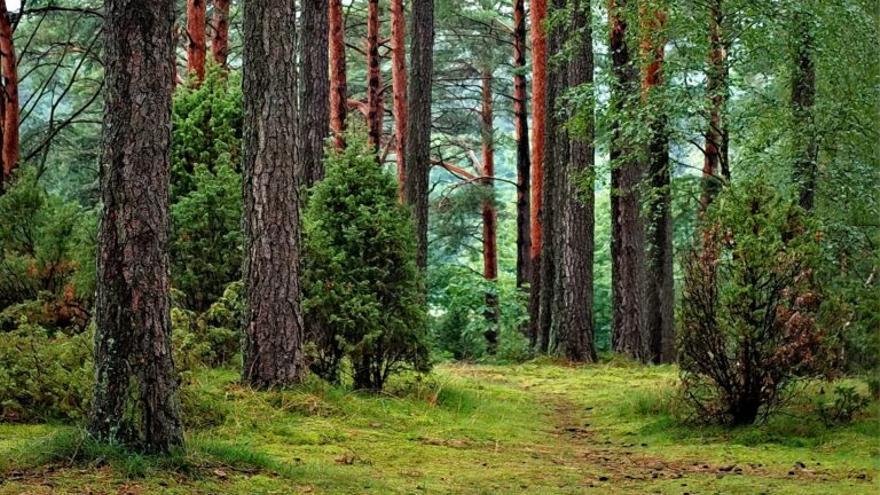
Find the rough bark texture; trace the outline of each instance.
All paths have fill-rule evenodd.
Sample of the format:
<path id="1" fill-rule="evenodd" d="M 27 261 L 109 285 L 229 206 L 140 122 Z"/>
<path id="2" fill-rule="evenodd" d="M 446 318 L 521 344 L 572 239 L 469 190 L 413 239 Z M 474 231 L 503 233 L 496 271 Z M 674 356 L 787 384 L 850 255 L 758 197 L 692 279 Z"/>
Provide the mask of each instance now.
<path id="1" fill-rule="evenodd" d="M 328 17 L 329 31 L 329 57 L 330 91 L 329 99 L 330 111 L 330 128 L 334 135 L 335 143 L 338 149 L 344 147 L 344 138 L 345 122 L 347 114 L 347 83 L 345 41 L 345 26 L 341 0 L 329 0 L 329 13 Z"/>
<path id="2" fill-rule="evenodd" d="M 3 85 L 2 116 L 0 123 L 0 129 L 2 129 L 2 152 L 0 156 L 2 160 L 2 167 L 0 167 L 0 191 L 2 191 L 3 185 L 9 178 L 18 163 L 19 155 L 19 97 L 16 54 L 13 41 L 13 32 L 11 20 L 4 1 L 0 1 L 0 73 Z"/>
<path id="3" fill-rule="evenodd" d="M 398 184 L 401 201 L 403 201 L 405 194 L 406 169 L 405 164 L 405 141 L 407 116 L 406 111 L 406 91 L 407 86 L 405 40 L 405 20 L 403 0 L 391 0 L 391 44 L 392 66 L 393 113 L 394 119 Z"/>
<path id="4" fill-rule="evenodd" d="M 527 94 L 527 83 L 525 74 L 526 60 L 526 17 L 524 0 L 514 0 L 514 52 L 513 56 L 514 74 L 514 119 L 516 146 L 517 191 L 517 258 L 516 263 L 517 273 L 516 282 L 518 287 L 523 288 L 530 280 L 530 248 L 531 244 L 529 199 L 530 189 L 530 154 L 528 123 Z"/>
<path id="5" fill-rule="evenodd" d="M 645 247 L 643 226 L 640 211 L 639 185 L 642 179 L 642 172 L 633 138 L 625 134 L 622 128 L 622 121 L 638 97 L 638 72 L 631 62 L 630 50 L 627 43 L 627 0 L 610 0 L 609 5 L 610 46 L 614 79 L 612 86 L 612 103 L 615 112 L 610 149 L 610 159 L 612 163 L 611 181 L 612 257 L 612 303 L 613 311 L 612 334 L 612 346 L 614 350 L 640 360 L 645 360 L 644 330 L 645 326 L 645 299 L 644 295 L 645 269 Z"/>
<path id="6" fill-rule="evenodd" d="M 212 57 L 217 64 L 222 67 L 226 67 L 228 58 L 229 48 L 229 24 L 230 0 L 213 0 L 213 9 L 212 24 L 213 28 L 211 44 Z"/>
<path id="7" fill-rule="evenodd" d="M 244 178 L 243 182 L 245 246 L 244 276 L 248 306 L 246 313 L 243 379 L 252 386 L 259 388 L 290 385 L 299 381 L 304 371 L 302 350 L 303 318 L 300 306 L 299 263 L 300 242 L 298 200 L 294 161 L 296 128 L 295 35 L 296 18 L 293 3 L 288 0 L 249 0 L 244 7 L 243 93 L 244 97 Z"/>
<path id="8" fill-rule="evenodd" d="M 298 114 L 299 121 L 297 154 L 297 166 L 301 167 L 296 176 L 301 184 L 309 187 L 324 177 L 323 154 L 324 142 L 330 133 L 329 114 L 330 85 L 328 63 L 328 13 L 329 9 L 327 0 L 303 0 L 301 13 L 300 48 L 301 68 L 299 109 Z"/>
<path id="9" fill-rule="evenodd" d="M 795 13 L 794 26 L 795 37 L 794 70 L 792 78 L 792 93 L 791 100 L 795 134 L 795 156 L 793 170 L 793 178 L 798 190 L 800 206 L 808 211 L 813 209 L 817 179 L 818 157 L 818 141 L 815 125 L 813 108 L 816 96 L 816 77 L 813 56 L 813 37 L 809 13 L 799 11 Z"/>
<path id="10" fill-rule="evenodd" d="M 544 163 L 544 145 L 546 125 L 547 97 L 547 45 L 546 32 L 547 4 L 546 0 L 533 0 L 530 6 L 532 53 L 532 136 L 530 180 L 531 184 L 530 199 L 530 262 L 531 282 L 529 304 L 530 325 L 529 329 L 530 339 L 533 346 L 538 344 L 540 332 L 540 305 L 541 279 L 539 275 L 543 248 L 543 229 L 542 225 L 543 211 Z"/>
<path id="11" fill-rule="evenodd" d="M 567 89 L 568 79 L 566 64 L 553 62 L 547 68 L 545 129 L 544 142 L 542 201 L 540 221 L 542 228 L 543 242 L 539 272 L 532 277 L 540 280 L 538 291 L 539 302 L 538 317 L 538 349 L 542 352 L 556 351 L 559 337 L 559 318 L 555 316 L 561 312 L 561 281 L 558 270 L 562 250 L 561 225 L 562 197 L 560 188 L 569 158 L 569 140 L 564 118 L 559 107 L 559 99 Z M 547 56 L 549 61 L 560 56 L 569 34 L 566 26 L 556 26 L 547 36 Z M 553 17 L 565 11 L 565 0 L 553 0 L 549 17 Z"/>
<path id="12" fill-rule="evenodd" d="M 105 5 L 104 44 L 105 64 L 103 151 L 101 170 L 101 188 L 103 211 L 98 244 L 95 355 L 96 384 L 88 431 L 101 440 L 122 442 L 136 449 L 153 453 L 165 452 L 183 443 L 183 433 L 171 347 L 170 292 L 168 247 L 169 231 L 169 188 L 173 46 L 172 35 L 174 13 L 172 0 L 106 0 Z"/>
<path id="13" fill-rule="evenodd" d="M 663 74 L 666 14 L 656 2 L 642 2 L 639 10 L 641 39 L 640 48 L 643 67 L 642 78 L 642 103 L 650 106 L 648 114 L 650 133 L 646 158 L 651 187 L 647 203 L 647 248 L 646 318 L 649 352 L 649 358 L 655 363 L 675 361 L 673 238 L 671 208 L 671 176 L 668 139 L 667 118 L 659 102 L 659 91 L 664 83 Z"/>
<path id="14" fill-rule="evenodd" d="M 491 70 L 484 70 L 481 75 L 481 94 L 482 98 L 481 113 L 482 176 L 487 178 L 482 181 L 482 185 L 492 192 L 486 195 L 488 199 L 484 200 L 482 206 L 482 233 L 484 276 L 486 280 L 492 283 L 497 282 L 498 272 L 497 245 L 497 215 L 494 198 L 494 141 L 493 99 L 492 86 L 493 76 Z M 497 348 L 499 310 L 497 293 L 493 291 L 486 294 L 486 309 L 487 329 L 485 333 L 489 352 L 494 353 Z"/>
<path id="15" fill-rule="evenodd" d="M 728 82 L 727 49 L 722 28 L 724 19 L 722 0 L 711 0 L 709 6 L 709 56 L 707 72 L 707 95 L 709 107 L 709 121 L 705 137 L 701 203 L 703 211 L 712 202 L 722 185 L 722 179 L 729 180 L 730 176 L 728 161 L 728 133 L 724 116 L 729 89 Z"/>
<path id="16" fill-rule="evenodd" d="M 367 121 L 369 142 L 377 153 L 381 145 L 382 125 L 384 115 L 382 97 L 381 63 L 379 52 L 380 21 L 379 0 L 368 0 L 367 36 L 366 41 L 367 65 Z"/>
<path id="17" fill-rule="evenodd" d="M 194 81 L 197 84 L 203 81 L 205 74 L 206 52 L 206 0 L 187 0 L 187 72 L 190 77 L 195 76 Z"/>
<path id="18" fill-rule="evenodd" d="M 433 0 L 412 0 L 410 73 L 407 100 L 408 104 L 405 160 L 407 168 L 405 191 L 406 202 L 410 205 L 414 216 L 418 246 L 417 263 L 421 269 L 425 269 L 427 264 L 428 183 L 430 168 L 431 98 L 433 72 L 434 6 Z"/>
<path id="19" fill-rule="evenodd" d="M 564 163 L 558 186 L 560 197 L 559 226 L 560 248 L 558 254 L 557 270 L 559 307 L 554 317 L 558 319 L 558 349 L 567 359 L 577 362 L 592 362 L 597 358 L 594 345 L 593 304 L 594 216 L 593 170 L 594 162 L 593 138 L 594 134 L 593 108 L 591 107 L 574 115 L 578 131 L 569 135 L 569 159 Z M 593 82 L 592 32 L 590 26 L 590 11 L 589 0 L 574 0 L 572 4 L 571 33 L 573 45 L 572 57 L 568 64 L 568 87 L 575 87 Z"/>

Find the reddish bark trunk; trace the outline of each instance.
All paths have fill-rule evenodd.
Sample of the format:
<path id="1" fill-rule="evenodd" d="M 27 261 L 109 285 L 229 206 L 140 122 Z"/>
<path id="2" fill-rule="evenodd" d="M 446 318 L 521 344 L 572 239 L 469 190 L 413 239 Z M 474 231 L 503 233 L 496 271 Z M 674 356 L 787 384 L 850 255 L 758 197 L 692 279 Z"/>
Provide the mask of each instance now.
<path id="1" fill-rule="evenodd" d="M 722 26 L 723 21 L 722 0 L 713 0 L 709 7 L 709 55 L 707 75 L 707 95 L 709 106 L 709 122 L 705 137 L 704 156 L 704 164 L 702 176 L 702 184 L 701 207 L 703 211 L 711 203 L 721 186 L 721 178 L 729 179 L 729 167 L 727 161 L 727 132 L 723 115 L 728 92 L 727 81 L 727 50 L 723 39 Z"/>
<path id="2" fill-rule="evenodd" d="M 187 49 L 187 71 L 190 76 L 195 75 L 195 82 L 200 83 L 204 78 L 205 72 L 206 50 L 206 0 L 187 0 L 187 34 L 188 38 Z"/>
<path id="3" fill-rule="evenodd" d="M 514 0 L 514 54 L 513 58 L 514 70 L 514 113 L 515 135 L 517 146 L 516 159 L 517 169 L 517 287 L 521 288 L 530 281 L 530 213 L 529 209 L 530 171 L 530 152 L 528 128 L 527 85 L 525 73 L 526 59 L 526 17 L 524 0 Z"/>
<path id="4" fill-rule="evenodd" d="M 345 44 L 345 28 L 341 0 L 330 0 L 328 17 L 329 27 L 329 61 L 330 83 L 330 127 L 335 137 L 336 148 L 344 148 L 344 138 L 345 122 L 348 107 Z"/>
<path id="5" fill-rule="evenodd" d="M 533 74 L 532 78 L 533 94 L 531 167 L 530 216 L 530 272 L 533 276 L 530 291 L 530 329 L 532 344 L 536 344 L 538 333 L 538 320 L 540 309 L 539 297 L 540 291 L 540 280 L 536 275 L 540 269 L 543 244 L 543 228 L 541 220 L 542 216 L 544 174 L 543 169 L 545 133 L 546 129 L 547 65 L 547 42 L 545 28 L 547 13 L 547 0 L 534 0 L 531 5 L 531 31 L 533 66 Z"/>
<path id="6" fill-rule="evenodd" d="M 211 45 L 212 56 L 215 62 L 222 67 L 226 67 L 227 63 L 229 47 L 229 22 L 230 0 L 213 0 L 213 31 Z"/>
<path id="7" fill-rule="evenodd" d="M 395 152 L 397 161 L 397 169 L 400 201 L 403 201 L 404 197 L 406 174 L 405 159 L 405 137 L 407 116 L 406 111 L 406 90 L 407 84 L 405 42 L 405 21 L 403 0 L 391 0 L 391 36 L 392 66 L 393 108 L 396 142 Z"/>
<path id="8" fill-rule="evenodd" d="M 494 135 L 492 85 L 492 72 L 485 69 L 481 75 L 481 92 L 482 96 L 481 115 L 482 167 L 482 175 L 486 178 L 481 182 L 492 194 L 486 193 L 487 198 L 482 202 L 482 213 L 483 227 L 482 231 L 484 278 L 488 281 L 493 283 L 497 280 L 498 272 L 497 247 L 497 214 L 494 202 L 493 180 L 494 176 Z M 485 333 L 489 352 L 494 353 L 497 346 L 497 323 L 499 318 L 498 299 L 496 293 L 493 291 L 486 294 L 486 315 L 488 327 Z"/>
<path id="9" fill-rule="evenodd" d="M 379 50 L 380 21 L 379 0 L 368 0 L 367 34 L 366 45 L 368 73 L 367 96 L 368 114 L 367 118 L 369 142 L 377 153 L 381 144 L 383 114 L 382 95 L 382 87 Z"/>
<path id="10" fill-rule="evenodd" d="M 17 65 L 11 21 L 5 1 L 0 1 L 0 74 L 3 82 L 2 121 L 2 173 L 3 179 L 0 183 L 1 186 L 9 177 L 17 165 L 19 154 L 19 101 Z"/>

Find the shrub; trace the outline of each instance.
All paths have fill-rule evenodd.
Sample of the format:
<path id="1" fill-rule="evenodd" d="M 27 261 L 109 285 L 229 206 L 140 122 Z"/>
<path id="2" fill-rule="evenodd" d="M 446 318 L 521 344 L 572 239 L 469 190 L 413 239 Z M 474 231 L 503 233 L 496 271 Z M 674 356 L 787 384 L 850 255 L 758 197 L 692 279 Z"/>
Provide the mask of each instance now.
<path id="1" fill-rule="evenodd" d="M 92 360 L 92 331 L 70 336 L 60 333 L 52 335 L 44 328 L 23 320 L 15 330 L 4 333 L 0 339 L 0 420 L 13 421 L 26 421 L 60 419 L 81 419 L 87 414 L 93 385 Z"/>
<path id="2" fill-rule="evenodd" d="M 765 183 L 756 181 L 729 187 L 717 199 L 708 213 L 699 243 L 684 261 L 684 285 L 682 295 L 680 340 L 680 361 L 685 395 L 703 418 L 711 418 L 727 424 L 749 424 L 764 416 L 780 403 L 783 390 L 793 378 L 825 370 L 825 341 L 816 324 L 816 313 L 822 296 L 814 277 L 819 251 L 819 234 L 798 206 Z"/>
<path id="3" fill-rule="evenodd" d="M 315 186 L 306 206 L 303 219 L 305 243 L 304 264 L 304 305 L 316 373 L 332 380 L 338 375 L 340 359 L 344 356 L 349 359 L 356 388 L 380 391 L 389 375 L 407 368 L 427 370 L 426 322 L 422 281 L 417 267 L 414 231 L 410 212 L 398 202 L 397 187 L 391 175 L 382 170 L 361 134 L 351 134 L 344 152 L 330 152 L 326 168 L 326 178 Z"/>
<path id="4" fill-rule="evenodd" d="M 832 401 L 822 400 L 818 401 L 816 409 L 819 416 L 823 423 L 828 427 L 851 422 L 857 414 L 863 410 L 869 405 L 870 401 L 869 397 L 863 395 L 858 392 L 855 387 L 842 385 L 836 387 L 834 393 L 834 397 Z"/>

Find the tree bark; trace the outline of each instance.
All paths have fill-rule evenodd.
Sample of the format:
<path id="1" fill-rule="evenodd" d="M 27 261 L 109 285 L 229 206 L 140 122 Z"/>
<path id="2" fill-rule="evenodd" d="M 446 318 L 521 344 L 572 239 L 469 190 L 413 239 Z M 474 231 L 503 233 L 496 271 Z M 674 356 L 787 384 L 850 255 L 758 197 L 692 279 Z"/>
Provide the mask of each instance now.
<path id="1" fill-rule="evenodd" d="M 296 173 L 303 186 L 310 187 L 324 177 L 323 152 L 325 139 L 328 137 L 330 128 L 330 111 L 329 107 L 330 89 L 328 62 L 328 20 L 329 8 L 327 0 L 303 0 L 301 15 L 302 28 L 300 32 L 301 62 L 301 71 L 299 109 L 298 151 L 297 164 L 302 169 Z"/>
<path id="2" fill-rule="evenodd" d="M 0 178 L 0 191 L 2 191 L 3 184 L 8 181 L 13 171 L 18 166 L 19 152 L 19 97 L 17 67 L 17 62 L 13 39 L 13 32 L 11 20 L 5 1 L 0 1 L 0 77 L 2 77 L 3 87 L 2 116 L 2 152 L 0 156 L 2 163 Z"/>
<path id="3" fill-rule="evenodd" d="M 711 0 L 709 6 L 709 56 L 707 74 L 707 95 L 709 107 L 709 123 L 706 131 L 704 151 L 704 162 L 702 182 L 701 207 L 703 211 L 711 204 L 723 184 L 722 180 L 730 180 L 730 174 L 728 160 L 728 133 L 725 120 L 726 103 L 729 91 L 728 84 L 727 48 L 724 38 L 723 27 L 724 17 L 722 0 Z"/>
<path id="4" fill-rule="evenodd" d="M 104 43 L 105 65 L 103 154 L 101 168 L 101 189 L 103 208 L 98 244 L 95 355 L 96 382 L 89 429 L 92 435 L 104 441 L 119 441 L 139 450 L 151 453 L 162 453 L 183 444 L 184 439 L 171 346 L 170 295 L 168 246 L 169 238 L 169 184 L 173 71 L 173 2 L 169 0 L 106 0 L 105 5 Z"/>
<path id="5" fill-rule="evenodd" d="M 518 288 L 523 288 L 530 280 L 530 203 L 529 199 L 530 187 L 530 154 L 528 123 L 527 94 L 527 85 L 525 73 L 526 61 L 526 17 L 524 0 L 514 0 L 514 54 L 513 59 L 514 71 L 514 117 L 516 148 L 517 190 L 517 272 L 516 283 Z"/>
<path id="6" fill-rule="evenodd" d="M 187 72 L 190 77 L 195 76 L 194 83 L 199 85 L 204 79 L 205 73 L 206 51 L 206 0 L 187 0 Z"/>
<path id="7" fill-rule="evenodd" d="M 347 114 L 347 82 L 345 44 L 345 26 L 341 0 L 329 0 L 329 57 L 330 91 L 329 99 L 330 111 L 330 128 L 333 133 L 336 147 L 340 149 L 344 147 L 344 140 L 345 122 Z"/>
<path id="8" fill-rule="evenodd" d="M 489 190 L 482 204 L 482 231 L 484 278 L 493 285 L 497 282 L 498 272 L 497 245 L 497 215 L 494 197 L 494 130 L 492 80 L 493 76 L 491 70 L 484 70 L 481 75 L 481 93 L 482 99 L 481 114 L 482 170 L 481 176 L 486 177 L 481 184 Z M 485 295 L 487 328 L 485 336 L 490 354 L 494 354 L 497 348 L 499 312 L 497 292 L 493 290 Z"/>
<path id="9" fill-rule="evenodd" d="M 433 72 L 434 10 L 433 0 L 412 0 L 410 73 L 409 78 L 405 161 L 407 168 L 405 188 L 406 201 L 412 209 L 414 217 L 418 247 L 417 264 L 423 271 L 427 265 L 428 182 L 430 167 L 431 98 Z"/>
<path id="10" fill-rule="evenodd" d="M 532 100 L 533 104 L 532 119 L 532 136 L 530 180 L 531 184 L 530 199 L 530 266 L 532 276 L 529 303 L 530 325 L 530 339 L 533 346 L 538 344 L 540 332 L 540 305 L 541 279 L 539 275 L 543 248 L 543 225 L 544 147 L 547 105 L 547 41 L 546 36 L 547 0 L 533 0 L 530 7 L 532 52 Z"/>
<path id="11" fill-rule="evenodd" d="M 367 86 L 367 106 L 368 110 L 367 117 L 369 142 L 377 154 L 381 145 L 382 129 L 384 113 L 383 109 L 382 96 L 381 64 L 379 52 L 380 21 L 379 0 L 368 0 L 367 36 L 366 41 L 368 75 Z"/>
<path id="12" fill-rule="evenodd" d="M 230 0 L 213 0 L 213 20 L 212 18 L 213 31 L 211 45 L 212 56 L 215 62 L 220 66 L 226 68 L 228 63 L 229 43 L 229 26 Z"/>
<path id="13" fill-rule="evenodd" d="M 405 141 L 407 116 L 406 111 L 406 94 L 407 86 L 405 40 L 405 18 L 403 0 L 391 0 L 391 39 L 393 110 L 394 119 L 398 183 L 400 200 L 404 201 L 405 193 L 406 170 L 405 161 Z"/>
<path id="14" fill-rule="evenodd" d="M 803 11 L 797 11 L 794 18 L 795 46 L 791 101 L 794 126 L 795 156 L 793 171 L 793 178 L 798 190 L 799 205 L 808 212 L 814 208 L 818 161 L 818 143 L 813 109 L 816 96 L 816 77 L 813 56 L 814 45 L 810 14 Z"/>
<path id="15" fill-rule="evenodd" d="M 611 178 L 612 258 L 612 301 L 613 311 L 612 334 L 612 346 L 614 350 L 640 360 L 645 359 L 645 268 L 645 250 L 644 233 L 641 215 L 639 187 L 643 176 L 636 147 L 632 137 L 622 130 L 622 121 L 626 118 L 638 96 L 638 72 L 631 62 L 630 49 L 627 42 L 627 11 L 630 7 L 625 0 L 609 0 L 610 46 L 614 79 L 612 86 L 612 103 L 614 110 L 610 155 L 612 166 Z"/>
<path id="16" fill-rule="evenodd" d="M 296 42 L 296 13 L 290 0 L 250 0 L 244 4 L 243 92 L 244 96 L 244 178 L 243 182 L 245 247 L 244 276 L 248 307 L 246 313 L 243 379 L 253 387 L 262 389 L 293 384 L 299 381 L 304 373 L 302 345 L 303 333 L 303 317 L 300 305 L 299 259 L 300 255 L 299 192 L 295 175 L 296 95 L 295 58 Z"/>
<path id="17" fill-rule="evenodd" d="M 592 104 L 587 110 L 580 109 L 575 116 L 579 133 L 569 133 L 569 159 L 564 163 L 558 186 L 560 193 L 560 249 L 558 255 L 559 307 L 555 316 L 559 321 L 559 348 L 566 358 L 575 362 L 593 362 L 597 358 L 594 344 L 593 303 L 594 217 L 593 177 L 594 173 L 594 124 Z M 572 59 L 568 63 L 568 86 L 572 88 L 593 82 L 593 58 L 589 0 L 573 0 L 570 34 L 573 47 Z"/>
<path id="18" fill-rule="evenodd" d="M 673 247 L 671 207 L 671 176 L 668 139 L 667 118 L 661 104 L 659 91 L 664 84 L 663 71 L 664 58 L 666 13 L 656 2 L 642 1 L 639 11 L 641 29 L 642 85 L 642 101 L 648 108 L 650 134 L 646 159 L 651 188 L 647 203 L 648 224 L 647 231 L 648 248 L 647 253 L 646 318 L 650 359 L 655 363 L 673 362 L 675 358 Z"/>

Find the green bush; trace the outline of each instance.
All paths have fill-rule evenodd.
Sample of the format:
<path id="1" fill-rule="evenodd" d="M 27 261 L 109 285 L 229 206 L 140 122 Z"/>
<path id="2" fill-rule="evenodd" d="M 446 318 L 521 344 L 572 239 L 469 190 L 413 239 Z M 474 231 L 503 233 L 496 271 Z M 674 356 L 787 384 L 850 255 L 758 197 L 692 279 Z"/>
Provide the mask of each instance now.
<path id="1" fill-rule="evenodd" d="M 303 220 L 305 245 L 304 260 L 304 305 L 316 372 L 332 380 L 338 375 L 341 356 L 349 359 L 356 388 L 380 391 L 389 375 L 407 368 L 426 371 L 429 365 L 422 279 L 416 264 L 415 236 L 410 212 L 398 202 L 397 187 L 391 175 L 382 170 L 361 134 L 352 133 L 348 138 L 348 147 L 342 152 L 331 151 L 327 161 L 326 178 L 315 186 L 305 208 Z"/>
<path id="2" fill-rule="evenodd" d="M 862 395 L 852 386 L 841 385 L 835 388 L 833 400 L 830 401 L 822 399 L 818 401 L 816 408 L 818 414 L 823 423 L 828 427 L 840 424 L 850 423 L 856 415 L 865 409 L 870 403 L 869 397 Z"/>
<path id="3" fill-rule="evenodd" d="M 750 181 L 725 188 L 708 213 L 698 245 L 685 259 L 679 339 L 679 356 L 685 395 L 700 417 L 730 424 L 749 424 L 768 414 L 781 403 L 786 387 L 794 378 L 824 372 L 829 366 L 828 342 L 816 323 L 822 293 L 815 276 L 821 253 L 818 231 L 811 221 L 793 201 L 762 181 Z"/>
<path id="4" fill-rule="evenodd" d="M 82 419 L 88 412 L 93 385 L 92 348 L 93 333 L 90 331 L 71 336 L 60 333 L 51 334 L 44 328 L 22 320 L 16 329 L 2 334 L 0 341 L 0 421 L 27 421 L 61 419 Z"/>

